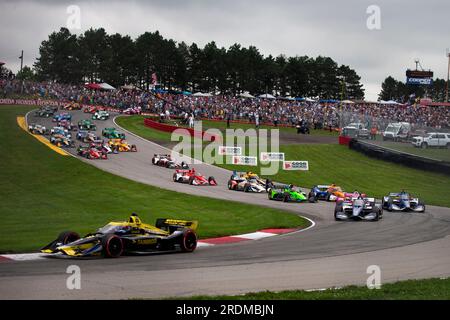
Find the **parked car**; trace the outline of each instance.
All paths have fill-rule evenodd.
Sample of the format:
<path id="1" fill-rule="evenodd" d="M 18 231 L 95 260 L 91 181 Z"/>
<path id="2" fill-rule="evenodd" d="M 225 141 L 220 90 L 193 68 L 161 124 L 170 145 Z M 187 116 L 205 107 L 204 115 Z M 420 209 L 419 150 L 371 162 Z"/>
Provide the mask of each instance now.
<path id="1" fill-rule="evenodd" d="M 425 149 L 429 147 L 446 148 L 450 148 L 450 133 L 438 133 L 434 132 L 436 133 L 429 133 L 425 136 L 417 136 L 413 138 L 412 143 L 413 146 L 423 148 Z"/>

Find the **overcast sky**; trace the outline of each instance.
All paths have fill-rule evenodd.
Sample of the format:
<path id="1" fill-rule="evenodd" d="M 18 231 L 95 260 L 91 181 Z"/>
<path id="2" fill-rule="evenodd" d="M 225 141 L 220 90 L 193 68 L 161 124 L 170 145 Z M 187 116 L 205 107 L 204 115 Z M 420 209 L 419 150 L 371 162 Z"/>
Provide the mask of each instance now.
<path id="1" fill-rule="evenodd" d="M 52 32 L 67 24 L 68 16 L 67 7 L 76 4 L 81 10 L 81 29 L 70 30 L 78 34 L 92 27 L 103 27 L 110 33 L 128 34 L 134 38 L 143 32 L 159 30 L 166 38 L 203 45 L 212 40 L 227 48 L 236 42 L 245 46 L 254 45 L 265 55 L 285 54 L 289 56 L 302 55 L 314 56 L 321 55 L 329 56 L 339 63 L 349 65 L 361 75 L 366 93 L 366 99 L 376 100 L 382 80 L 389 74 L 404 82 L 406 68 L 413 68 L 415 59 L 419 59 L 423 68 L 434 70 L 435 77 L 447 78 L 446 48 L 450 47 L 450 1 L 444 0 L 325 0 L 280 0 L 276 1 L 196 0 L 99 1 L 29 0 L 0 0 L 0 61 L 6 62 L 6 66 L 17 72 L 20 65 L 19 57 L 21 49 L 25 51 L 24 64 L 32 66 L 38 54 L 39 45 Z M 380 7 L 381 29 L 372 30 L 367 29 L 367 21 L 370 15 L 366 11 L 371 4 Z"/>

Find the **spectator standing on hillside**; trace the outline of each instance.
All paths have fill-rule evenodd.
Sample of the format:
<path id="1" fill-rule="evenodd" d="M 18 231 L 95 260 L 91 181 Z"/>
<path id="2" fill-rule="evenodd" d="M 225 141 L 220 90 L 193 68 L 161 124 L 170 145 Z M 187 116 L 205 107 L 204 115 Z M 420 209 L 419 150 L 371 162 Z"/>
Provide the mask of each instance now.
<path id="1" fill-rule="evenodd" d="M 189 128 L 193 128 L 194 126 L 194 115 L 191 113 L 189 117 Z"/>
<path id="2" fill-rule="evenodd" d="M 259 123 L 260 125 L 259 120 L 259 115 L 256 111 L 255 116 L 255 126 L 258 130 L 259 127 Z"/>

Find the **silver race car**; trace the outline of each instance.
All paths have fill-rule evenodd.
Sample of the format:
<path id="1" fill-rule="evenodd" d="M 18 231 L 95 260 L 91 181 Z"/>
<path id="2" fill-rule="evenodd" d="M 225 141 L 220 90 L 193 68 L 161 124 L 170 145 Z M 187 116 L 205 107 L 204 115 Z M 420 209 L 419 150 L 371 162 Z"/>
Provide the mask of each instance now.
<path id="1" fill-rule="evenodd" d="M 362 220 L 377 221 L 382 218 L 383 213 L 382 204 L 376 203 L 374 198 L 369 198 L 360 196 L 355 198 L 346 198 L 345 200 L 337 202 L 335 207 L 334 216 L 336 221 L 347 220 Z"/>
<path id="2" fill-rule="evenodd" d="M 403 191 L 399 193 L 391 193 L 387 196 L 383 197 L 383 209 L 390 211 L 399 211 L 406 212 L 410 211 L 415 212 L 425 212 L 425 204 L 416 197 L 412 197 L 409 193 Z"/>

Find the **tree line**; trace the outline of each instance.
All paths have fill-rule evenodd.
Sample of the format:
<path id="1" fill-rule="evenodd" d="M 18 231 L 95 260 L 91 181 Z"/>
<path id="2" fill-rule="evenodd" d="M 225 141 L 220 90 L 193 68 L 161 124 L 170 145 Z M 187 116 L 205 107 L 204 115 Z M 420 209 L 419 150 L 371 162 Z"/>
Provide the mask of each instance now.
<path id="1" fill-rule="evenodd" d="M 146 32 L 134 39 L 127 35 L 115 34 L 110 35 L 102 28 L 88 30 L 78 36 L 71 33 L 67 28 L 62 28 L 57 32 L 51 33 L 47 39 L 41 43 L 38 57 L 34 65 L 34 76 L 39 80 L 55 80 L 63 83 L 106 82 L 116 87 L 126 84 L 132 84 L 148 89 L 152 81 L 152 75 L 155 73 L 162 88 L 170 90 L 191 91 L 238 94 L 247 91 L 253 94 L 266 93 L 297 97 L 320 97 L 326 99 L 364 99 L 364 91 L 359 76 L 350 66 L 340 65 L 329 57 L 319 56 L 315 58 L 304 56 L 289 57 L 282 55 L 275 57 L 271 55 L 265 56 L 254 46 L 244 47 L 239 44 L 235 44 L 228 48 L 220 47 L 213 41 L 201 48 L 196 43 L 188 44 L 164 38 L 159 32 Z"/>
<path id="2" fill-rule="evenodd" d="M 434 80 L 431 86 L 415 85 L 409 85 L 401 81 L 396 80 L 391 76 L 389 76 L 383 81 L 379 98 L 382 100 L 392 100 L 405 103 L 413 99 L 421 97 L 429 97 L 434 101 L 441 102 L 445 102 L 446 88 L 446 80 L 438 78 Z"/>

